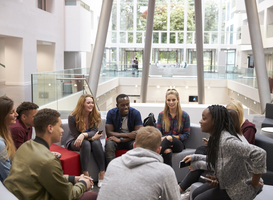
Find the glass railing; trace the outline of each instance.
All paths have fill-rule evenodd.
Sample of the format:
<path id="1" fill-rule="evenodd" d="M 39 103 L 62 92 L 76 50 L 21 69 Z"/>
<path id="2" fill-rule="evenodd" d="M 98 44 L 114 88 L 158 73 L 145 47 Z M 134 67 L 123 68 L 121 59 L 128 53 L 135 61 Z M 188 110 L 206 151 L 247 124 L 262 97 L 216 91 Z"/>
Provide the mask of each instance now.
<path id="1" fill-rule="evenodd" d="M 60 71 L 32 74 L 32 101 L 41 107 L 45 105 L 50 108 L 58 110 L 66 110 L 67 105 L 69 105 L 69 109 L 75 107 L 78 99 L 81 94 L 86 93 L 92 94 L 88 84 L 89 68 L 83 68 L 79 69 L 72 69 Z M 233 80 L 252 87 L 257 88 L 257 84 L 255 70 L 251 68 L 240 68 L 232 66 L 204 66 L 204 79 L 226 79 Z M 150 67 L 149 78 L 156 78 L 166 77 L 171 78 L 197 78 L 197 69 L 196 65 L 189 64 L 184 68 L 176 68 L 175 65 L 167 64 L 169 65 L 152 64 Z M 128 65 L 126 70 L 120 70 L 118 66 L 115 71 L 103 67 L 100 74 L 99 85 L 114 78 L 121 77 L 132 77 L 137 78 L 142 77 L 142 72 L 140 69 L 138 75 L 137 73 L 133 74 Z M 273 78 L 273 71 L 268 71 L 268 76 Z M 73 101 L 69 100 L 73 99 Z"/>

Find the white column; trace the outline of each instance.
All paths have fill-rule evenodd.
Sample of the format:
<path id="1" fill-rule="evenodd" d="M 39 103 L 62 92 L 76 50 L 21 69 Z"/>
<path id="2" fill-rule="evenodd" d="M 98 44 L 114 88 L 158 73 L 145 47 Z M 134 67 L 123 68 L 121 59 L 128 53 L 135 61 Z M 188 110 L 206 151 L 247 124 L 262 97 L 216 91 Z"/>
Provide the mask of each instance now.
<path id="1" fill-rule="evenodd" d="M 198 93 L 198 103 L 200 104 L 204 104 L 205 99 L 204 94 L 204 78 L 203 59 L 203 33 L 202 14 L 202 2 L 199 0 L 195 0 L 195 16 L 196 36 L 196 44 L 197 64 L 197 73 Z"/>
<path id="2" fill-rule="evenodd" d="M 257 80 L 258 89 L 260 101 L 261 109 L 262 113 L 266 112 L 265 111 L 266 103 L 270 103 L 271 101 L 271 97 L 270 93 L 268 77 L 265 60 L 264 50 L 263 46 L 261 33 L 259 20 L 257 8 L 256 0 L 245 0 L 246 9 L 248 21 L 250 35 L 253 54 L 254 59 L 254 63 Z"/>
<path id="3" fill-rule="evenodd" d="M 142 72 L 141 91 L 140 97 L 141 99 L 141 103 L 146 103 L 147 94 L 148 80 L 149 72 L 150 58 L 152 41 L 153 25 L 154 16 L 155 4 L 155 0 L 149 0 L 148 7 L 147 19 L 146 26 L 146 35 L 145 40 L 144 55 L 143 67 Z"/>
<path id="4" fill-rule="evenodd" d="M 89 76 L 89 80 L 88 83 L 90 87 L 94 97 L 96 97 L 97 89 L 99 81 L 102 62 L 105 46 L 106 39 L 108 31 L 109 23 L 110 18 L 111 14 L 113 0 L 104 0 L 102 4 L 101 12 L 98 27 L 96 39 L 93 54 L 92 59 Z"/>

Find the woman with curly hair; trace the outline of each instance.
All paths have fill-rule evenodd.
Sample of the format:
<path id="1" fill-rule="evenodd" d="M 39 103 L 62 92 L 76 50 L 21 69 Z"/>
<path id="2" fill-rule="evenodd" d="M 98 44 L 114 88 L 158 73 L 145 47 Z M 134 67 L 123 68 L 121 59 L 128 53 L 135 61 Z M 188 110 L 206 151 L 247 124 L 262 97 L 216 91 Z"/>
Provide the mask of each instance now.
<path id="1" fill-rule="evenodd" d="M 0 111 L 1 109 L 0 116 L 0 181 L 2 181 L 3 182 L 6 178 L 8 176 L 11 164 L 11 160 L 13 159 L 16 149 L 13 142 L 10 131 L 9 126 L 16 123 L 16 118 L 18 115 L 15 110 L 14 106 L 14 102 L 9 98 L 5 96 L 1 96 L 3 97 L 0 97 Z"/>
<path id="2" fill-rule="evenodd" d="M 182 109 L 180 105 L 179 98 L 179 94 L 176 89 L 168 89 L 166 93 L 166 97 L 164 111 L 159 113 L 157 124 L 157 128 L 161 131 L 162 135 L 162 141 L 161 146 L 162 148 L 160 154 L 162 154 L 165 163 L 172 166 L 172 152 L 176 153 L 181 151 L 185 148 L 183 143 L 190 135 L 190 118 L 188 114 L 184 111 Z"/>
<path id="3" fill-rule="evenodd" d="M 105 158 L 100 138 L 103 134 L 99 134 L 98 128 L 101 123 L 101 119 L 100 114 L 97 109 L 95 105 L 94 97 L 88 94 L 83 94 L 79 99 L 76 107 L 70 114 L 68 118 L 69 129 L 71 134 L 66 143 L 67 148 L 76 151 L 80 151 L 80 157 L 82 172 L 85 175 L 89 176 L 88 167 L 90 156 L 93 151 L 94 158 L 99 168 L 98 187 L 101 187 L 102 181 L 104 177 L 105 171 Z"/>

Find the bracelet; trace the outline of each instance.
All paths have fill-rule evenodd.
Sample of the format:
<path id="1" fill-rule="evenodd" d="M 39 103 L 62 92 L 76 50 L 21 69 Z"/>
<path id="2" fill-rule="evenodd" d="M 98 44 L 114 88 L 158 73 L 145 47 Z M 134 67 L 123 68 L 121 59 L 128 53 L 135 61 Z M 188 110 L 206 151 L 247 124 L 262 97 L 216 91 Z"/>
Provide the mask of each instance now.
<path id="1" fill-rule="evenodd" d="M 91 141 L 94 141 L 93 137 L 91 137 Z"/>

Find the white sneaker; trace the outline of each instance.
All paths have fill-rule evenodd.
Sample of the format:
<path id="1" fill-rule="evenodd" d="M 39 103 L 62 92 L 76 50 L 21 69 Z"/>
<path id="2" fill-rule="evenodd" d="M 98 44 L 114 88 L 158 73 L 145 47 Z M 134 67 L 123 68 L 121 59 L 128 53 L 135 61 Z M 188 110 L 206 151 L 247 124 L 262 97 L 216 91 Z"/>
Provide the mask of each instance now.
<path id="1" fill-rule="evenodd" d="M 99 180 L 97 186 L 100 188 L 102 185 L 103 180 Z"/>
<path id="2" fill-rule="evenodd" d="M 190 191 L 187 191 L 182 194 L 181 195 L 181 200 L 189 200 L 190 196 Z"/>

